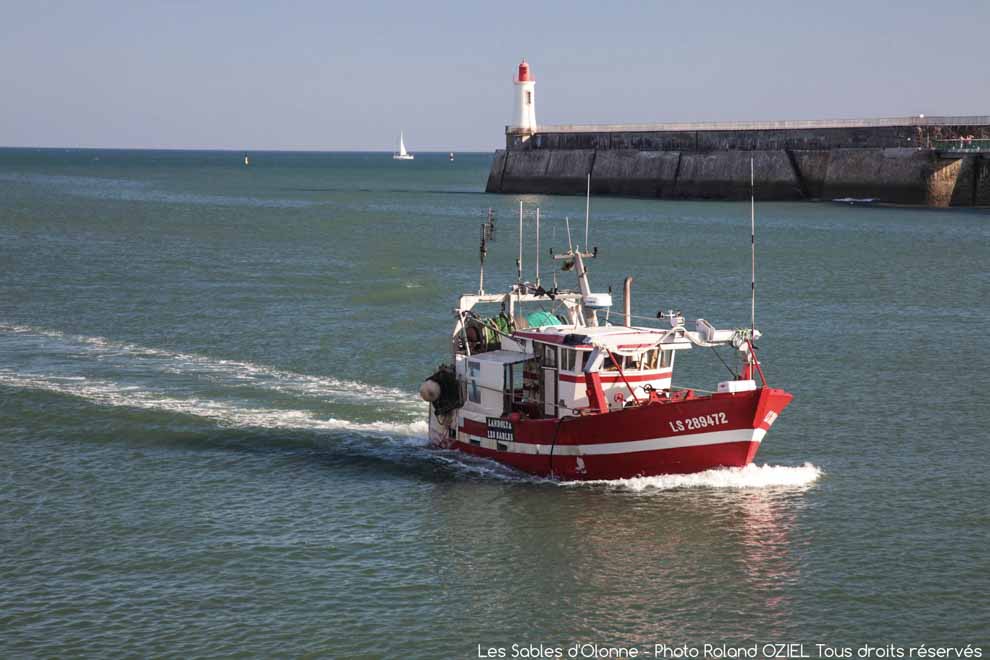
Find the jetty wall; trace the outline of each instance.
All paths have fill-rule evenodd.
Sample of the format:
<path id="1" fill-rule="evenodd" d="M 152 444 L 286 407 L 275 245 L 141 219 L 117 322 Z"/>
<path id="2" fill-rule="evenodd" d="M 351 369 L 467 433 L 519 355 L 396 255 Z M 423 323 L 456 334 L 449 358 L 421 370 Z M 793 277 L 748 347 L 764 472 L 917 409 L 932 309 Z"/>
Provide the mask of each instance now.
<path id="1" fill-rule="evenodd" d="M 750 158 L 755 163 L 757 198 L 765 200 L 831 199 L 845 197 L 874 198 L 882 202 L 939 206 L 966 206 L 990 204 L 990 152 L 953 147 L 959 138 L 990 139 L 990 117 L 944 117 L 820 122 L 780 122 L 717 124 L 672 124 L 604 126 L 546 126 L 531 134 L 506 129 L 506 149 L 496 151 L 486 188 L 488 192 L 519 193 L 583 194 L 590 174 L 593 194 L 672 199 L 747 199 L 750 194 Z"/>

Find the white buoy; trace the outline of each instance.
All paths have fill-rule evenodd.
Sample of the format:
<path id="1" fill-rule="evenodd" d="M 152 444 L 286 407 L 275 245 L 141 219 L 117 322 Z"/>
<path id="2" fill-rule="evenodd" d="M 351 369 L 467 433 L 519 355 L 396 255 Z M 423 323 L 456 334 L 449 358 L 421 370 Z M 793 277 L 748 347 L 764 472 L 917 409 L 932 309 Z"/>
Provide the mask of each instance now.
<path id="1" fill-rule="evenodd" d="M 441 394 L 441 387 L 437 382 L 431 379 L 426 379 L 421 385 L 419 391 L 420 397 L 427 402 L 434 402 L 438 400 Z"/>

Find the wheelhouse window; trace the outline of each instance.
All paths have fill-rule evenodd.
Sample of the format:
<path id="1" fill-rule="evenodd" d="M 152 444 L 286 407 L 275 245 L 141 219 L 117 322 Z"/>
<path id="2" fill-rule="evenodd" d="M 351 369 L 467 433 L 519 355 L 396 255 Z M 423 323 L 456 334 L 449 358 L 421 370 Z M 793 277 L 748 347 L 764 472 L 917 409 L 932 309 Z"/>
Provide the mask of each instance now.
<path id="1" fill-rule="evenodd" d="M 481 389 L 478 381 L 480 374 L 481 367 L 480 362 L 474 361 L 468 361 L 468 386 L 467 384 L 469 402 L 481 404 Z"/>
<path id="2" fill-rule="evenodd" d="M 638 368 L 642 370 L 656 370 L 658 365 L 659 349 L 652 349 L 643 353 L 639 357 L 639 364 Z"/>
<path id="3" fill-rule="evenodd" d="M 581 367 L 581 353 L 574 349 L 561 348 L 561 368 L 566 371 L 580 371 Z"/>
<path id="4" fill-rule="evenodd" d="M 624 357 L 623 366 L 624 370 L 645 370 L 650 369 L 649 352 L 645 352 L 639 355 L 629 356 Z"/>
<path id="5" fill-rule="evenodd" d="M 557 347 L 553 345 L 541 344 L 540 353 L 541 363 L 544 368 L 557 368 Z"/>
<path id="6" fill-rule="evenodd" d="M 508 364 L 504 366 L 505 374 L 502 382 L 506 385 L 503 391 L 502 412 L 511 412 L 514 404 L 521 403 L 523 398 L 522 377 L 521 369 L 517 369 L 519 365 L 512 364 Z"/>
<path id="7" fill-rule="evenodd" d="M 627 356 L 623 358 L 623 370 L 644 370 L 649 371 L 668 368 L 671 364 L 672 356 L 672 351 L 665 351 L 655 348 L 644 352 L 637 356 Z M 611 361 L 606 359 L 606 365 Z"/>
<path id="8" fill-rule="evenodd" d="M 654 370 L 658 368 L 658 362 L 660 357 L 661 351 L 658 349 L 652 349 L 645 355 L 647 362 L 648 366 L 643 367 L 650 370 Z"/>
<path id="9" fill-rule="evenodd" d="M 504 388 L 504 412 L 523 412 L 530 415 L 538 413 L 539 397 L 539 365 L 536 359 L 505 365 Z"/>

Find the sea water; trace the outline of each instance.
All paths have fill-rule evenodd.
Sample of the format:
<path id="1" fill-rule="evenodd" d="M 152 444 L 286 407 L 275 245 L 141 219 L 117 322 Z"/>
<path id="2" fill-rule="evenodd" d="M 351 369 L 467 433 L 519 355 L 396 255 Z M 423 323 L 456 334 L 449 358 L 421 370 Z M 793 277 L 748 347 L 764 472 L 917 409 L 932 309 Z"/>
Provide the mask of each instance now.
<path id="1" fill-rule="evenodd" d="M 425 448 L 427 409 L 414 395 L 419 384 L 445 357 L 457 295 L 478 289 L 478 230 L 490 206 L 497 215 L 496 242 L 489 246 L 485 288 L 496 291 L 515 280 L 519 201 L 526 207 L 524 274 L 535 277 L 532 210 L 541 206 L 542 247 L 565 248 L 568 216 L 574 241 L 584 245 L 583 198 L 484 195 L 490 154 L 418 154 L 414 162 L 393 161 L 389 154 L 252 153 L 249 167 L 240 152 L 0 150 L 0 652 L 4 656 L 224 655 L 448 658 L 516 648 L 656 649 L 714 645 L 985 645 L 990 624 L 987 499 L 989 216 L 986 211 L 854 207 L 826 204 L 766 203 L 757 208 L 757 325 L 765 335 L 757 344 L 769 382 L 795 394 L 749 468 L 582 484 L 539 480 L 489 462 Z M 624 276 L 634 275 L 632 306 L 641 323 L 670 308 L 728 329 L 750 323 L 749 207 L 745 203 L 593 199 L 588 243 L 600 253 L 589 265 L 594 290 L 620 292 Z M 678 358 L 675 385 L 712 389 L 729 374 L 712 351 L 694 350 Z M 543 283 L 553 283 L 553 261 L 541 258 Z M 556 273 L 560 286 L 572 286 L 573 273 Z"/>

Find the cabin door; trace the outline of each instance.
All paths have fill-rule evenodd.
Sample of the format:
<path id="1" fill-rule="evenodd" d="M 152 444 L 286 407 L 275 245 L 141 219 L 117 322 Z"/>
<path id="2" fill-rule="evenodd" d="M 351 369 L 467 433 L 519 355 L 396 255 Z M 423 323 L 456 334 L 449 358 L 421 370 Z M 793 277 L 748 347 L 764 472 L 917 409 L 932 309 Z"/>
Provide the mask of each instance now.
<path id="1" fill-rule="evenodd" d="M 557 396 L 558 374 L 558 363 L 557 346 L 543 345 L 543 351 L 541 363 L 542 373 L 542 399 L 544 402 L 544 415 L 557 417 Z"/>

